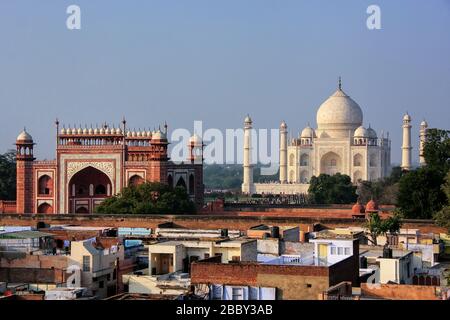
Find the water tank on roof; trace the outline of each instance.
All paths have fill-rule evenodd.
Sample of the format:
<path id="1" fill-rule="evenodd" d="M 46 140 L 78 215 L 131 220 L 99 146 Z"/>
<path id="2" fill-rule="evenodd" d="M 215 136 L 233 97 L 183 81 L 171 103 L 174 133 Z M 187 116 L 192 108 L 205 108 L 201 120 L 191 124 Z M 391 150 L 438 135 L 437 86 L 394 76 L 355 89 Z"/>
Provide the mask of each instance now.
<path id="1" fill-rule="evenodd" d="M 228 229 L 220 229 L 220 236 L 223 237 L 228 237 Z"/>
<path id="2" fill-rule="evenodd" d="M 386 246 L 383 249 L 383 258 L 391 258 L 393 257 L 392 250 L 392 249 Z"/>
<path id="3" fill-rule="evenodd" d="M 278 226 L 273 226 L 270 228 L 271 232 L 271 237 L 274 238 L 279 238 L 280 235 L 279 228 Z"/>
<path id="4" fill-rule="evenodd" d="M 367 258 L 368 257 L 362 256 L 360 260 L 360 268 L 365 269 L 367 269 L 368 265 Z"/>

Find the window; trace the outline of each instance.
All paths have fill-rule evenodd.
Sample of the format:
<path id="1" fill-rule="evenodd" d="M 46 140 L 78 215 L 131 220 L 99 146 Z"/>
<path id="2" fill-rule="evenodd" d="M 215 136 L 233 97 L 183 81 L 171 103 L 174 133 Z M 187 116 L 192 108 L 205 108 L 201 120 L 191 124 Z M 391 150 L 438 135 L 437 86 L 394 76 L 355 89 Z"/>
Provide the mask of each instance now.
<path id="1" fill-rule="evenodd" d="M 190 256 L 190 261 L 191 263 L 199 260 L 199 257 L 197 256 Z M 173 266 L 173 263 L 172 264 Z"/>
<path id="2" fill-rule="evenodd" d="M 330 162 L 330 166 L 332 167 L 336 167 L 337 163 L 336 159 L 331 159 Z"/>
<path id="3" fill-rule="evenodd" d="M 331 247 L 331 255 L 336 255 L 336 247 Z"/>
<path id="4" fill-rule="evenodd" d="M 243 288 L 232 288 L 232 300 L 243 300 Z"/>
<path id="5" fill-rule="evenodd" d="M 232 261 L 239 262 L 240 260 L 240 256 L 232 256 Z"/>
<path id="6" fill-rule="evenodd" d="M 99 284 L 99 288 L 104 288 L 104 281 L 100 281 Z"/>
<path id="7" fill-rule="evenodd" d="M 361 154 L 356 154 L 354 157 L 354 161 L 353 165 L 356 167 L 360 167 L 362 165 L 362 161 L 363 159 Z"/>
<path id="8" fill-rule="evenodd" d="M 204 256 L 205 259 L 207 259 L 211 256 L 210 255 L 209 253 L 205 253 Z"/>
<path id="9" fill-rule="evenodd" d="M 106 279 L 108 281 L 112 280 L 111 279 L 111 274 L 107 274 Z"/>
<path id="10" fill-rule="evenodd" d="M 249 287 L 249 300 L 259 300 L 259 288 L 257 287 Z"/>
<path id="11" fill-rule="evenodd" d="M 90 272 L 90 256 L 83 256 L 83 272 Z"/>
<path id="12" fill-rule="evenodd" d="M 113 273 L 113 280 L 116 280 L 117 275 L 116 274 L 116 270 L 114 270 Z"/>
<path id="13" fill-rule="evenodd" d="M 309 156 L 307 154 L 303 154 L 300 159 L 300 162 L 301 166 L 308 166 L 309 164 Z"/>
<path id="14" fill-rule="evenodd" d="M 311 288 L 312 286 L 312 284 L 306 284 L 307 289 L 308 288 Z"/>
<path id="15" fill-rule="evenodd" d="M 106 194 L 106 187 L 103 185 L 98 185 L 95 189 L 95 194 L 98 195 L 102 195 Z"/>
<path id="16" fill-rule="evenodd" d="M 220 285 L 211 285 L 211 299 L 214 300 L 222 300 L 222 295 L 223 287 Z"/>
<path id="17" fill-rule="evenodd" d="M 343 247 L 338 247 L 338 255 L 343 255 Z"/>
<path id="18" fill-rule="evenodd" d="M 82 187 L 81 186 L 78 190 L 78 195 L 84 195 L 85 193 L 85 189 Z"/>
<path id="19" fill-rule="evenodd" d="M 350 255 L 350 248 L 346 247 L 345 249 L 344 247 L 344 254 L 346 255 Z"/>

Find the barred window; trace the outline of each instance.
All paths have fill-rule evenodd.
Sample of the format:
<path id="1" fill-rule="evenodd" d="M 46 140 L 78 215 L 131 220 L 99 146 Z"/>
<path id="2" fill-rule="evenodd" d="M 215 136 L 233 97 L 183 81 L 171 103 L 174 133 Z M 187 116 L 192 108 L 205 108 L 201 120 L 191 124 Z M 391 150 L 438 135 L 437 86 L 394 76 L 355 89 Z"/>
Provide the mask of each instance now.
<path id="1" fill-rule="evenodd" d="M 90 272 L 90 256 L 83 256 L 83 271 L 86 272 Z"/>

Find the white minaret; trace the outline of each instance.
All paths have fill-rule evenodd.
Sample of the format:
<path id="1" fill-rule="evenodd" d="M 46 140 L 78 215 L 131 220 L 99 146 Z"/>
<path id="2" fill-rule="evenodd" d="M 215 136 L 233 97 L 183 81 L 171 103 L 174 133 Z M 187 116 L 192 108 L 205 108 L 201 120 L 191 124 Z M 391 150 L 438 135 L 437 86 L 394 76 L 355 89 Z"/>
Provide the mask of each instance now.
<path id="1" fill-rule="evenodd" d="M 253 167 L 251 159 L 252 147 L 251 143 L 252 129 L 252 120 L 248 114 L 244 121 L 244 146 L 243 169 L 243 178 L 242 191 L 243 193 L 252 194 L 254 189 L 253 184 Z"/>
<path id="2" fill-rule="evenodd" d="M 426 164 L 424 154 L 425 143 L 427 138 L 427 133 L 428 125 L 426 121 L 424 120 L 423 120 L 420 126 L 420 133 L 419 152 L 419 161 L 421 166 L 423 166 Z"/>
<path id="3" fill-rule="evenodd" d="M 279 151 L 280 151 L 279 157 L 280 161 L 280 170 L 279 177 L 280 183 L 287 183 L 287 125 L 284 120 L 280 125 L 280 147 Z"/>
<path id="4" fill-rule="evenodd" d="M 406 113 L 403 118 L 403 134 L 402 155 L 402 159 L 401 168 L 404 170 L 410 170 L 411 168 L 411 158 L 412 160 L 411 153 L 412 148 L 411 143 L 411 119 L 410 114 Z"/>

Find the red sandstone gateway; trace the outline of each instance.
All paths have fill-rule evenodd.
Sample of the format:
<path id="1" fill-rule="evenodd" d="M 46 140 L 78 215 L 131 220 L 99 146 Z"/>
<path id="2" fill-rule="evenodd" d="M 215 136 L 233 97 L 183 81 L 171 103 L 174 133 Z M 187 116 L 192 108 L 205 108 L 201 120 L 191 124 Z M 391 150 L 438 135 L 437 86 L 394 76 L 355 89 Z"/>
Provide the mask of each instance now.
<path id="1" fill-rule="evenodd" d="M 36 161 L 33 154 L 34 142 L 30 134 L 24 129 L 17 138 L 17 188 L 16 213 L 91 213 L 106 198 L 118 193 L 126 186 L 137 185 L 147 181 L 166 183 L 172 186 L 183 186 L 199 208 L 203 203 L 203 143 L 197 139 L 190 139 L 189 144 L 190 155 L 186 161 L 177 165 L 168 158 L 167 124 L 163 131 L 131 131 L 126 128 L 126 123 L 124 119 L 120 128 L 112 127 L 106 124 L 98 128 L 61 128 L 56 120 L 56 159 L 51 161 Z"/>

